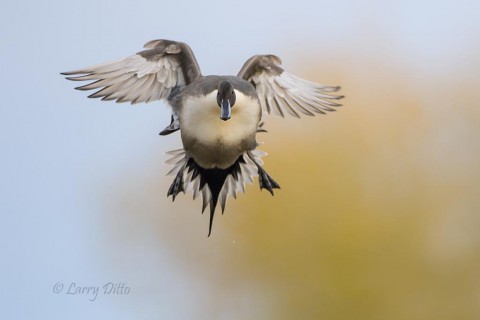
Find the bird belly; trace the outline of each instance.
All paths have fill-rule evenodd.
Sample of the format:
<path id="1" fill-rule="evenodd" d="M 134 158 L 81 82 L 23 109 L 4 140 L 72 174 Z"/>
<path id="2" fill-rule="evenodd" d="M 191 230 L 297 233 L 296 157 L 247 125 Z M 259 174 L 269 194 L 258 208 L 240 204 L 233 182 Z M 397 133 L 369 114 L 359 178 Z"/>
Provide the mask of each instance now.
<path id="1" fill-rule="evenodd" d="M 216 91 L 205 97 L 199 98 L 191 98 L 185 101 L 180 111 L 180 127 L 183 145 L 188 155 L 194 159 L 197 164 L 204 168 L 219 168 L 224 169 L 233 165 L 240 155 L 246 151 L 254 149 L 257 145 L 255 137 L 260 117 L 260 108 L 258 101 L 245 96 L 240 93 L 236 93 L 238 99 L 232 109 L 231 119 L 225 121 L 220 119 L 220 109 L 216 102 Z"/>

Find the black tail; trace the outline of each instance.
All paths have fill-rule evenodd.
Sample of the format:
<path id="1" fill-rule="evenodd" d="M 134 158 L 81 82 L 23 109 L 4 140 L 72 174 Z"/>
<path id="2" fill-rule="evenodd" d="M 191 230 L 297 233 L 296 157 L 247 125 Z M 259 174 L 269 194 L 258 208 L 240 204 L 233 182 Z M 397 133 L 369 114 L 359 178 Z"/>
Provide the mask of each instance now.
<path id="1" fill-rule="evenodd" d="M 191 174 L 190 181 L 195 181 L 198 177 L 199 181 L 198 191 L 203 191 L 206 184 L 210 193 L 210 201 L 208 203 L 205 194 L 203 194 L 203 204 L 202 213 L 203 213 L 207 205 L 210 205 L 210 214 L 209 231 L 208 236 L 210 236 L 212 228 L 214 215 L 217 204 L 224 185 L 224 184 L 230 174 L 235 181 L 238 181 L 239 174 L 241 174 L 241 169 L 240 164 L 246 162 L 242 154 L 233 165 L 225 169 L 220 169 L 216 168 L 212 169 L 206 169 L 201 167 L 191 158 L 188 159 L 185 165 L 177 174 L 168 192 L 168 196 L 172 195 L 174 201 L 176 194 L 185 191 L 183 187 L 183 174 L 186 169 L 187 174 Z M 227 196 L 226 191 L 222 195 L 222 213 L 224 212 L 224 208 Z"/>
<path id="2" fill-rule="evenodd" d="M 225 169 L 206 169 L 201 167 L 191 158 L 187 155 L 183 149 L 168 152 L 172 157 L 165 163 L 175 165 L 168 174 L 177 174 L 168 191 L 168 196 L 172 195 L 173 201 L 180 192 L 184 192 L 191 188 L 194 200 L 200 193 L 203 201 L 202 210 L 202 214 L 208 205 L 210 208 L 209 237 L 211 233 L 214 215 L 217 204 L 220 200 L 222 214 L 225 208 L 226 202 L 229 195 L 235 198 L 238 191 L 245 192 L 245 185 L 253 183 L 253 176 L 259 176 L 260 189 L 267 189 L 273 196 L 273 189 L 279 189 L 280 187 L 267 173 L 262 166 L 263 163 L 261 159 L 266 153 L 257 149 L 246 152 L 239 157 L 233 165 Z"/>

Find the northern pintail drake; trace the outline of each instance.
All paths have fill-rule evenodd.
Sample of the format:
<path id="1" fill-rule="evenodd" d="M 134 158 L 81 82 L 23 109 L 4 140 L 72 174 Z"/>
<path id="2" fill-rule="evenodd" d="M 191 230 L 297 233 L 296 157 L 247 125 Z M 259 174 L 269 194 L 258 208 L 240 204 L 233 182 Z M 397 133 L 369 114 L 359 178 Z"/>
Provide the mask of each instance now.
<path id="1" fill-rule="evenodd" d="M 88 97 L 119 102 L 139 103 L 162 100 L 172 107 L 171 123 L 159 134 L 167 135 L 179 130 L 184 148 L 170 152 L 171 158 L 166 162 L 175 166 L 169 173 L 175 176 L 167 194 L 174 199 L 181 192 L 192 191 L 194 199 L 201 193 L 203 200 L 202 214 L 208 205 L 210 209 L 209 236 L 210 236 L 215 209 L 219 199 L 223 213 L 228 195 L 235 197 L 238 191 L 245 192 L 245 183 L 253 183 L 253 176 L 258 176 L 260 189 L 266 189 L 272 194 L 281 186 L 265 171 L 261 157 L 267 154 L 257 149 L 256 133 L 261 132 L 265 113 L 274 113 L 283 117 L 287 114 L 299 118 L 301 114 L 311 116 L 333 110 L 341 105 L 333 101 L 343 97 L 334 94 L 340 87 L 322 85 L 296 77 L 280 67 L 281 61 L 276 55 L 256 55 L 247 60 L 236 76 L 203 76 L 191 48 L 185 43 L 167 40 L 154 40 L 145 44 L 144 50 L 120 60 L 62 73 L 71 81 L 91 81 L 91 83 L 75 88 L 79 90 L 97 90 Z"/>

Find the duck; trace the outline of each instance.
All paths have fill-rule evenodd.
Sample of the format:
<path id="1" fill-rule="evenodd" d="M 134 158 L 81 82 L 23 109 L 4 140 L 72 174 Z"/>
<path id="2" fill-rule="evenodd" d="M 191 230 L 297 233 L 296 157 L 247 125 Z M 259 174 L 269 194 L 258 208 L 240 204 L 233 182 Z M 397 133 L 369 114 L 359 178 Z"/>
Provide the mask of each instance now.
<path id="1" fill-rule="evenodd" d="M 280 189 L 280 185 L 264 170 L 262 157 L 267 154 L 258 149 L 257 133 L 264 132 L 264 118 L 266 114 L 275 114 L 281 117 L 288 115 L 298 118 L 334 111 L 342 105 L 337 101 L 344 97 L 336 93 L 341 87 L 320 84 L 300 78 L 284 70 L 280 58 L 272 54 L 255 55 L 246 61 L 236 76 L 202 75 L 199 65 L 191 48 L 184 42 L 160 39 L 147 42 L 142 51 L 118 60 L 62 73 L 68 80 L 89 82 L 75 88 L 82 91 L 95 90 L 88 98 L 100 98 L 104 101 L 128 102 L 132 104 L 162 101 L 172 108 L 170 122 L 159 134 L 163 136 L 179 131 L 183 148 L 167 152 L 171 157 L 165 162 L 174 166 L 168 174 L 175 176 L 166 195 L 174 200 L 178 194 L 191 190 L 194 199 L 202 195 L 202 214 L 209 205 L 210 212 L 208 236 L 211 235 L 215 211 L 219 200 L 223 214 L 228 196 L 236 198 L 238 192 L 245 192 L 245 185 L 253 183 L 254 177 L 258 177 L 260 190 L 265 189 L 273 196 L 275 189 Z"/>

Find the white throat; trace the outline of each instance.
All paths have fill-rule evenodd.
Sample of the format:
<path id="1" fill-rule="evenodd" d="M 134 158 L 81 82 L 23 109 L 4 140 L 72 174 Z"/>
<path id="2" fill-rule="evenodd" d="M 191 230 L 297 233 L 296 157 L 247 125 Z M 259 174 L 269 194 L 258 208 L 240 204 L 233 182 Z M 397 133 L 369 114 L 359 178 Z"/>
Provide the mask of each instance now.
<path id="1" fill-rule="evenodd" d="M 236 101 L 231 110 L 231 118 L 225 121 L 219 118 L 221 110 L 216 101 L 217 89 L 206 96 L 202 97 L 191 97 L 185 99 L 179 113 L 181 130 L 183 143 L 186 150 L 202 167 L 227 167 L 235 162 L 239 155 L 244 152 L 244 145 L 255 143 L 247 140 L 255 140 L 255 136 L 260 118 L 260 106 L 258 100 L 247 96 L 235 89 Z M 212 153 L 212 157 L 207 155 Z"/>

